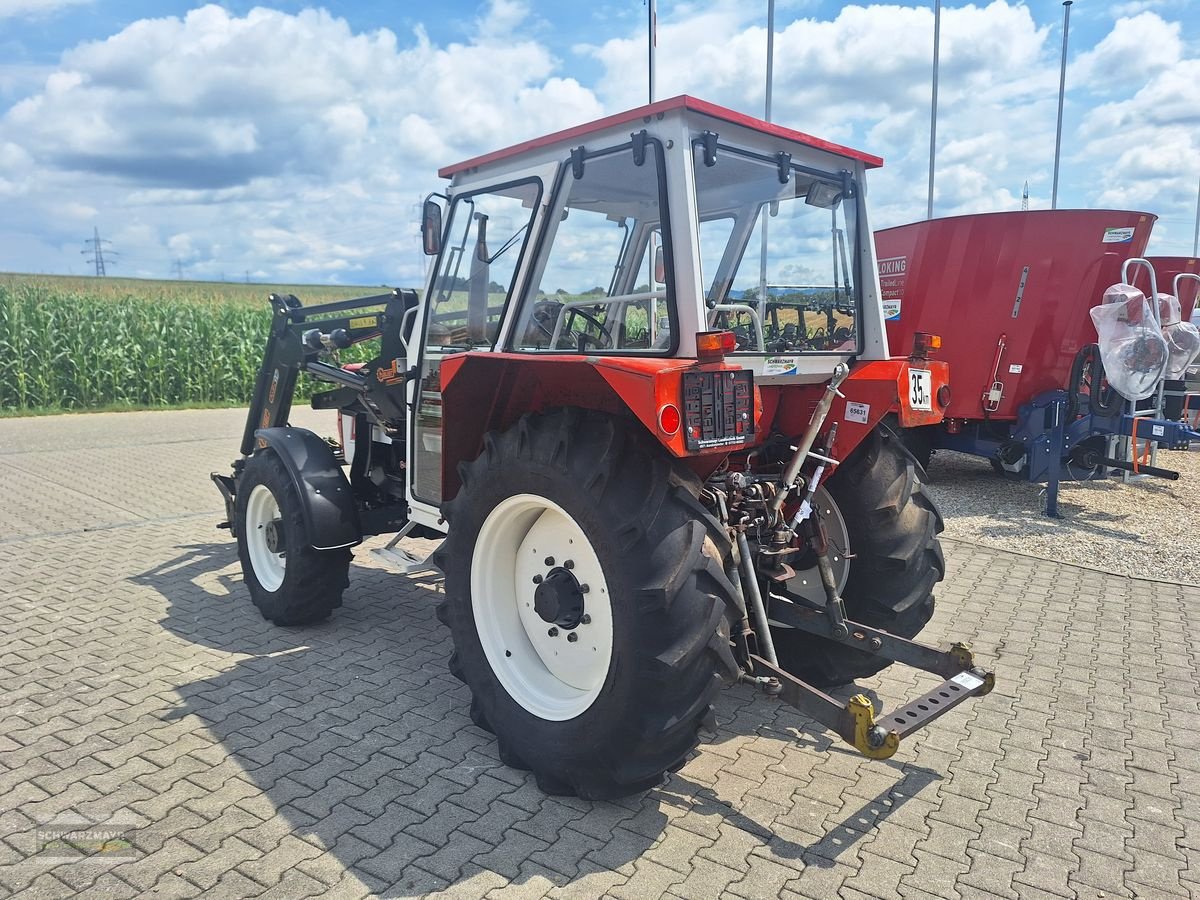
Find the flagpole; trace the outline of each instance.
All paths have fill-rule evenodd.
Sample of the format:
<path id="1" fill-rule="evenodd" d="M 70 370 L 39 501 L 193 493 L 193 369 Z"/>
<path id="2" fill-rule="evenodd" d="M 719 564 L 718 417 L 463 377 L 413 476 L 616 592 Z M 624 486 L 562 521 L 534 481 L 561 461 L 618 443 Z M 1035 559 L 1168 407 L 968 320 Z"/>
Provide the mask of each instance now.
<path id="1" fill-rule="evenodd" d="M 1193 257 L 1200 255 L 1200 184 L 1198 184 L 1196 215 L 1196 222 L 1194 234 L 1193 249 Z M 1196 305 L 1196 309 L 1200 312 L 1200 300 Z"/>
<path id="2" fill-rule="evenodd" d="M 648 0 L 647 4 L 648 10 L 648 81 L 649 103 L 655 103 L 655 61 L 656 39 L 656 14 L 657 0 Z"/>
<path id="3" fill-rule="evenodd" d="M 764 119 L 769 122 L 772 117 L 773 66 L 774 22 L 775 0 L 768 0 L 767 28 L 766 76 Z M 767 297 L 768 218 L 768 206 L 763 206 L 761 213 L 762 219 L 760 237 L 760 261 L 759 304 L 765 304 Z M 765 306 L 760 306 L 760 310 L 765 310 Z M 766 348 L 757 348 L 761 351 Z"/>
<path id="4" fill-rule="evenodd" d="M 1073 0 L 1064 0 L 1063 4 L 1064 10 L 1063 37 L 1061 58 L 1057 121 L 1053 175 L 1052 198 L 1052 209 L 1057 209 L 1057 197 L 1059 178 L 1063 112 L 1065 92 L 1065 77 L 1066 71 L 1070 10 Z"/>
<path id="5" fill-rule="evenodd" d="M 772 116 L 773 65 L 774 19 L 775 4 L 774 0 L 768 0 L 767 37 L 765 108 L 765 119 L 769 122 Z"/>
<path id="6" fill-rule="evenodd" d="M 927 219 L 931 219 L 933 214 L 937 109 L 938 103 L 938 91 L 940 36 L 941 0 L 935 0 L 933 64 L 929 163 L 928 182 Z"/>

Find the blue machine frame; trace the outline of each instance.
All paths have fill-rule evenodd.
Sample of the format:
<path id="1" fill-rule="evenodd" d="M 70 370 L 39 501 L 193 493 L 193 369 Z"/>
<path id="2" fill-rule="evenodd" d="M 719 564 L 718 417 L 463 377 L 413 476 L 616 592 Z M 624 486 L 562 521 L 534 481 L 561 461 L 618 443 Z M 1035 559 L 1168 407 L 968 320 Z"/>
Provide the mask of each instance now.
<path id="1" fill-rule="evenodd" d="M 968 423 L 956 434 L 939 427 L 934 430 L 933 448 L 958 451 L 999 461 L 1003 467 L 1003 453 L 1009 448 L 1024 450 L 1023 464 L 1005 468 L 1008 473 L 1023 480 L 1047 483 L 1047 515 L 1058 518 L 1058 490 L 1060 481 L 1102 479 L 1114 468 L 1175 480 L 1180 476 L 1174 471 L 1109 458 L 1103 451 L 1096 455 L 1094 465 L 1072 461 L 1071 457 L 1089 439 L 1098 439 L 1106 444 L 1108 438 L 1136 436 L 1137 440 L 1150 441 L 1167 448 L 1186 446 L 1190 441 L 1200 441 L 1200 433 L 1182 422 L 1134 416 L 1122 413 L 1103 417 L 1087 410 L 1069 422 L 1070 396 L 1066 390 L 1055 390 L 1036 395 L 1031 402 L 1020 407 L 1016 421 Z M 1189 398 L 1188 411 L 1200 398 Z"/>

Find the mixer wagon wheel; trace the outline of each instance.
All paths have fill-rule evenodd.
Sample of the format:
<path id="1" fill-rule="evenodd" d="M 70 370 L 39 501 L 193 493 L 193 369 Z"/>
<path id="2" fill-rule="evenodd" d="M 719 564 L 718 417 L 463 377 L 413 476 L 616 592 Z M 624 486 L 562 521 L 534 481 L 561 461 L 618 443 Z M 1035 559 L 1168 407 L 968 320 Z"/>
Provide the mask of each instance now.
<path id="1" fill-rule="evenodd" d="M 934 451 L 934 426 L 926 426 L 910 428 L 904 428 L 899 425 L 898 417 L 890 414 L 885 420 L 885 424 L 898 436 L 907 450 L 927 473 L 930 467 Z"/>
<path id="2" fill-rule="evenodd" d="M 938 535 L 943 529 L 942 518 L 931 498 L 924 491 L 919 471 L 891 433 L 877 428 L 860 444 L 825 484 L 844 521 L 848 540 L 849 572 L 842 594 L 849 619 L 911 639 L 926 625 L 934 613 L 934 586 L 944 577 L 945 565 Z M 874 674 L 890 664 L 888 660 L 794 629 L 774 628 L 772 634 L 781 667 L 816 686 L 836 686 Z"/>
<path id="3" fill-rule="evenodd" d="M 495 734 L 503 763 L 531 771 L 545 793 L 604 800 L 640 792 L 660 784 L 665 774 L 679 767 L 698 742 L 698 729 L 710 720 L 720 675 L 737 676 L 729 641 L 737 591 L 729 577 L 731 544 L 723 528 L 698 501 L 700 482 L 640 435 L 640 428 L 597 413 L 562 410 L 541 415 L 526 415 L 506 432 L 487 434 L 481 456 L 459 467 L 463 487 L 443 508 L 450 532 L 434 559 L 446 574 L 445 596 L 437 614 L 451 632 L 455 648 L 448 669 L 472 690 L 471 716 L 476 725 Z"/>

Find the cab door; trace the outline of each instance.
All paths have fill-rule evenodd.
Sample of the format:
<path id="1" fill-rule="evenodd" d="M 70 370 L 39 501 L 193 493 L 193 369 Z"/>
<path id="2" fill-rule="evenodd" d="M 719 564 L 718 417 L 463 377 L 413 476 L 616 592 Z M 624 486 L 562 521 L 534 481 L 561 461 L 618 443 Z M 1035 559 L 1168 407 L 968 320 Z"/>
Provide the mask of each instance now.
<path id="1" fill-rule="evenodd" d="M 436 264 L 423 300 L 421 337 L 409 347 L 416 357 L 409 362 L 417 367 L 417 378 L 410 386 L 411 432 L 408 457 L 408 493 L 412 519 L 436 527 L 443 496 L 442 483 L 443 466 L 442 449 L 443 423 L 445 415 L 474 415 L 479 411 L 443 409 L 440 366 L 447 357 L 465 352 L 491 352 L 527 258 L 531 234 L 537 229 L 543 197 L 543 177 L 531 176 L 456 194 L 451 202 Z"/>

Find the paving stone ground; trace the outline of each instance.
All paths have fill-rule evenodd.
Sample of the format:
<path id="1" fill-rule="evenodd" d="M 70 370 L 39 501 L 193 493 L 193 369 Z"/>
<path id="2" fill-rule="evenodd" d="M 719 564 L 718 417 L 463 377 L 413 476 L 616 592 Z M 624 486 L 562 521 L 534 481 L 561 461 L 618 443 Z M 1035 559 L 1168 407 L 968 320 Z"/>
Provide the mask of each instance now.
<path id="1" fill-rule="evenodd" d="M 0 896 L 408 896 L 621 897 L 1171 897 L 1200 893 L 1200 758 L 1193 729 L 1200 713 L 1194 621 L 1200 618 L 1200 588 L 1140 581 L 947 541 L 948 572 L 928 639 L 966 638 L 998 673 L 995 693 L 952 712 L 903 744 L 890 762 L 864 762 L 810 721 L 744 687 L 721 695 L 718 731 L 663 788 L 615 804 L 544 797 L 526 774 L 502 766 L 490 736 L 469 722 L 467 690 L 448 674 L 449 636 L 432 615 L 438 583 L 390 574 L 359 551 L 343 606 L 327 624 L 304 630 L 265 625 L 247 598 L 208 474 L 233 459 L 243 419 L 240 411 L 193 411 L 0 421 Z M 131 841 L 80 861 L 56 836 L 96 822 Z M 927 681 L 895 668 L 862 684 L 890 706 Z"/>

